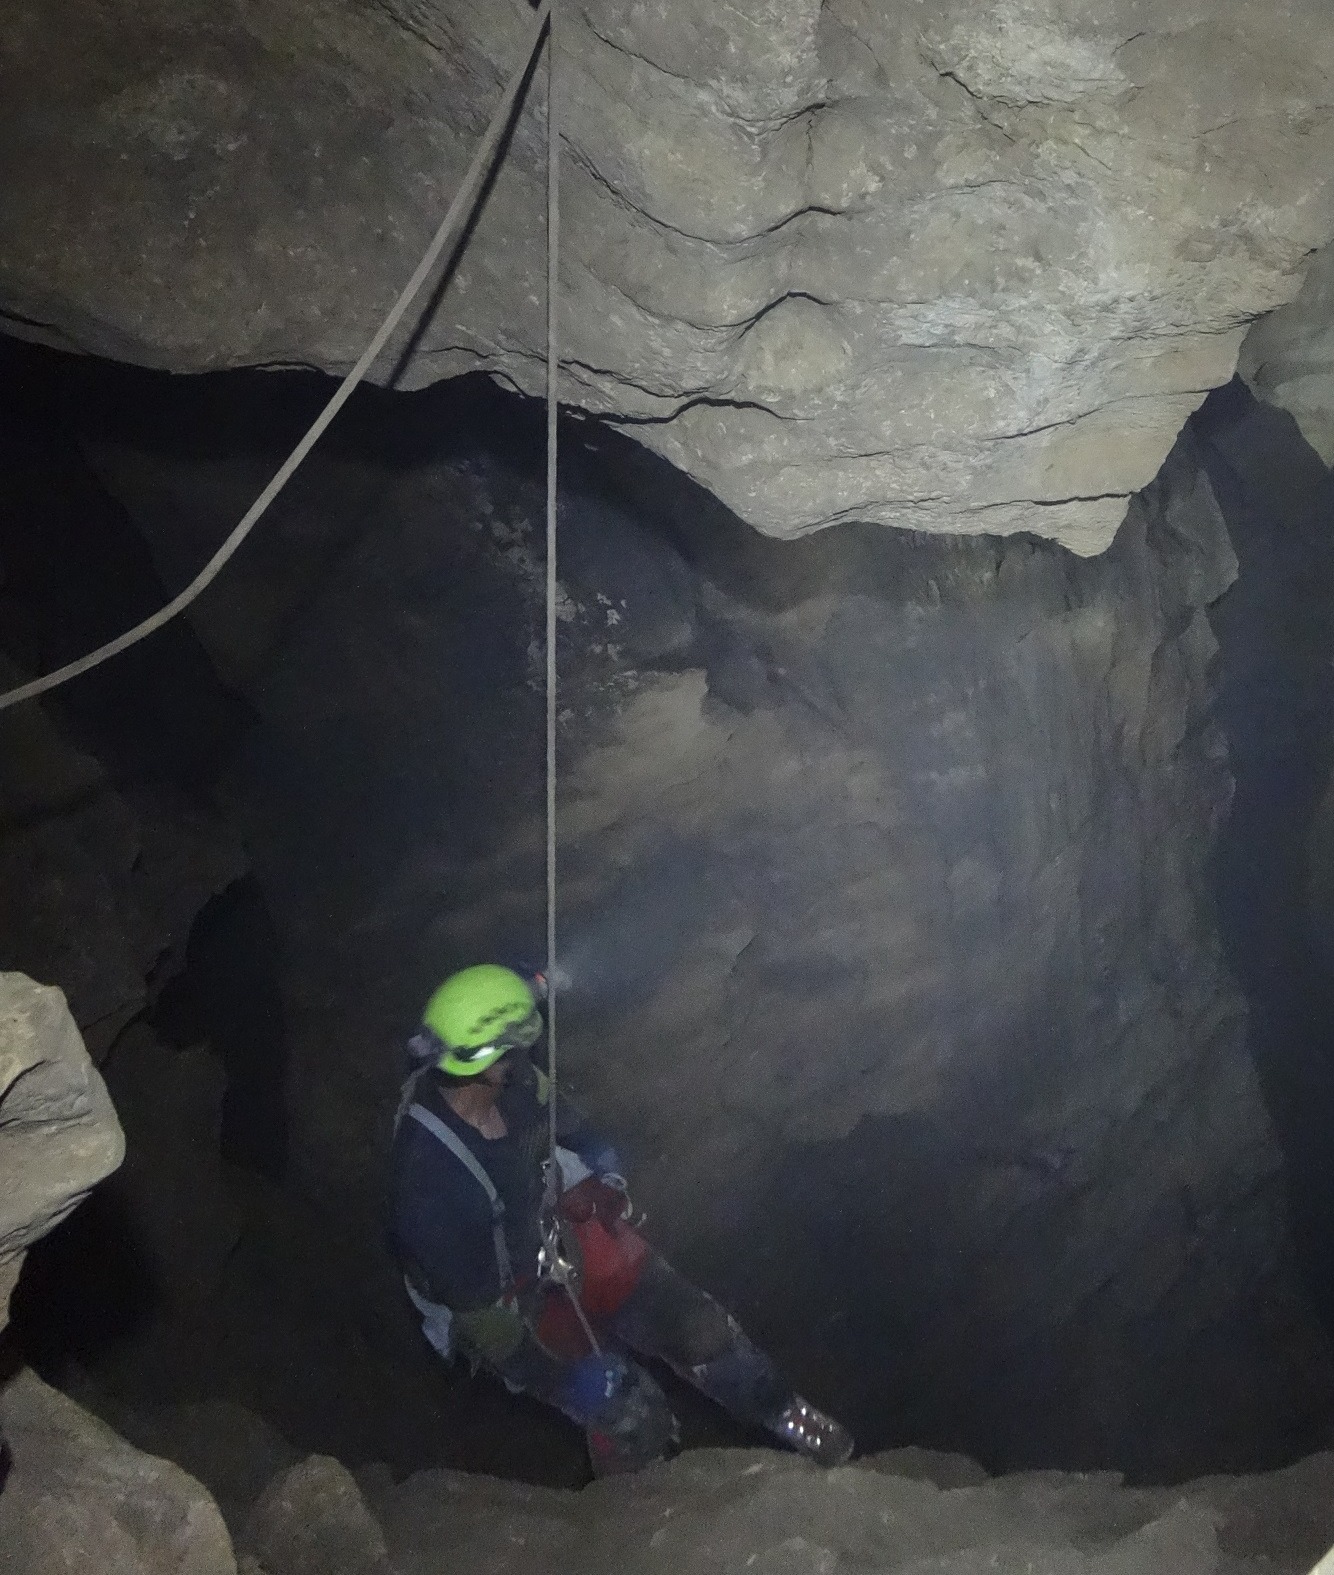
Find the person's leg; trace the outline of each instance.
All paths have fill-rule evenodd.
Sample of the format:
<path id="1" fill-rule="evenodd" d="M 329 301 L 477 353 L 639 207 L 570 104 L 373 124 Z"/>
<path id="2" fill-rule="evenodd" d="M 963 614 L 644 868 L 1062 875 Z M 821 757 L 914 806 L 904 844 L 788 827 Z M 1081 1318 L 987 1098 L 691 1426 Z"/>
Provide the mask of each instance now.
<path id="1" fill-rule="evenodd" d="M 747 1425 L 765 1426 L 791 1395 L 769 1358 L 750 1341 L 735 1319 L 716 1300 L 690 1282 L 656 1253 L 647 1261 L 636 1288 L 609 1324 L 617 1339 L 641 1354 L 661 1359 L 676 1372 Z"/>
<path id="2" fill-rule="evenodd" d="M 665 1361 L 678 1374 L 744 1424 L 768 1430 L 791 1447 L 827 1463 L 840 1463 L 850 1455 L 854 1443 L 845 1429 L 800 1398 L 783 1379 L 768 1356 L 748 1338 L 733 1315 L 655 1254 L 647 1262 L 636 1287 L 609 1325 L 616 1338 L 636 1352 Z"/>
<path id="3" fill-rule="evenodd" d="M 602 1477 L 633 1472 L 667 1456 L 678 1442 L 678 1422 L 665 1395 L 655 1380 L 637 1364 L 626 1362 L 626 1377 L 613 1405 L 584 1427 L 594 1476 Z"/>
<path id="4" fill-rule="evenodd" d="M 573 1345 L 550 1350 L 532 1330 L 524 1330 L 515 1344 L 513 1318 L 488 1319 L 484 1313 L 466 1317 L 462 1347 L 471 1360 L 495 1373 L 513 1393 L 524 1393 L 556 1408 L 584 1430 L 594 1472 L 598 1477 L 637 1470 L 666 1454 L 677 1438 L 677 1421 L 656 1380 L 613 1348 L 591 1353 L 577 1321 L 573 1323 Z M 538 1332 L 545 1338 L 549 1332 L 544 1321 Z"/>

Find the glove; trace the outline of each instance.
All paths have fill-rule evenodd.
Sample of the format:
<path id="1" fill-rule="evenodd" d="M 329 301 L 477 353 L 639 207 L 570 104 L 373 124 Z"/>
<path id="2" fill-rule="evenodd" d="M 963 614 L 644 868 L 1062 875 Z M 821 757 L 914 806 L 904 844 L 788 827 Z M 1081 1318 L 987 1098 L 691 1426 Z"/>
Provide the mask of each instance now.
<path id="1" fill-rule="evenodd" d="M 560 1407 L 571 1419 L 584 1426 L 593 1423 L 622 1392 L 629 1372 L 628 1364 L 618 1356 L 607 1354 L 590 1354 L 571 1363 L 559 1396 Z"/>

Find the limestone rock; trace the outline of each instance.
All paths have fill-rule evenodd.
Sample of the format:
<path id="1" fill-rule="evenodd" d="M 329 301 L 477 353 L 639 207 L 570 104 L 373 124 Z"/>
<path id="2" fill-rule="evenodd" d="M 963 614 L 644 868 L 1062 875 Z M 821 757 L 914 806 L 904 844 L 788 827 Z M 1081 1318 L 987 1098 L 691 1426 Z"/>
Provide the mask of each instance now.
<path id="1" fill-rule="evenodd" d="M 889 1475 L 930 1482 L 942 1489 L 977 1486 L 989 1479 L 989 1472 L 968 1457 L 914 1446 L 907 1446 L 864 1458 L 859 1462 L 864 1469 L 880 1470 Z"/>
<path id="2" fill-rule="evenodd" d="M 254 1508 L 242 1540 L 243 1547 L 253 1554 L 266 1575 L 389 1575 L 385 1541 L 348 1469 L 329 1456 L 313 1456 L 275 1477 Z"/>
<path id="3" fill-rule="evenodd" d="M 1298 0 L 1278 13 L 1245 0 L 1086 3 L 950 0 L 925 10 L 908 0 L 770 0 L 720 19 L 708 0 L 594 0 L 565 10 L 559 57 L 565 95 L 563 398 L 629 428 L 766 533 L 791 535 L 846 518 L 938 531 L 1036 532 L 1088 553 L 1108 545 L 1131 493 L 1149 482 L 1203 391 L 1230 378 L 1246 323 L 1296 294 L 1307 254 L 1334 235 L 1334 19 L 1323 0 Z M 0 50 L 7 200 L 0 218 L 0 307 L 14 332 L 181 371 L 240 365 L 349 366 L 412 267 L 458 181 L 530 24 L 521 0 L 382 0 L 367 6 L 151 0 L 125 11 L 84 0 L 11 0 Z M 469 248 L 400 380 L 408 386 L 478 369 L 534 391 L 542 378 L 541 78 Z"/>
<path id="4" fill-rule="evenodd" d="M 0 1569 L 7 1575 L 234 1575 L 235 1563 L 229 1538 L 219 1512 L 204 1490 L 178 1467 L 134 1450 L 72 1401 L 44 1385 L 30 1372 L 21 1372 L 0 1394 L 0 1430 L 10 1445 L 12 1464 L 0 1498 Z"/>
<path id="5" fill-rule="evenodd" d="M 0 1391 L 0 1570 L 22 1575 L 234 1575 L 231 1544 L 219 1513 L 205 1491 L 178 1467 L 139 1453 L 75 1404 L 24 1370 Z M 124 1140 L 104 1084 L 89 1058 L 61 990 L 36 984 L 21 974 L 0 974 L 0 1312 L 6 1312 L 24 1250 L 60 1222 L 123 1159 Z"/>
<path id="6" fill-rule="evenodd" d="M 173 944 L 182 946 L 196 911 L 244 867 L 241 851 L 217 822 L 170 789 L 119 792 L 105 782 L 73 802 L 46 806 L 44 813 L 0 830 L 0 961 L 60 982 L 93 1051 L 101 1057 L 127 1023 L 147 1006 L 149 973 Z"/>
<path id="7" fill-rule="evenodd" d="M 127 653 L 115 678 L 96 672 L 45 707 L 23 706 L 0 713 L 0 969 L 18 970 L 61 986 L 95 1060 L 100 1062 L 121 1029 L 148 1004 L 149 978 L 186 933 L 200 907 L 245 868 L 243 850 L 191 789 L 229 727 L 242 725 L 183 622 L 139 655 Z M 126 604 L 140 613 L 162 604 L 163 588 L 129 520 L 97 487 L 72 440 L 35 420 L 35 380 L 20 375 L 8 385 L 25 387 L 24 409 L 9 407 L 0 423 L 0 571 L 5 609 L 0 617 L 0 686 L 7 688 L 88 650 L 125 627 Z M 109 704 L 108 682 L 128 685 L 134 700 Z"/>
<path id="8" fill-rule="evenodd" d="M 1334 465 L 1334 246 L 1323 248 L 1312 261 L 1300 294 L 1291 303 L 1261 320 L 1250 330 L 1242 347 L 1238 370 L 1258 397 L 1291 413 L 1305 437 L 1327 465 Z"/>
<path id="9" fill-rule="evenodd" d="M 146 1006 L 147 977 L 171 945 L 183 943 L 192 918 L 205 901 L 244 868 L 243 851 L 219 823 L 169 785 L 116 788 L 98 761 L 79 747 L 41 709 L 27 705 L 0 714 L 0 966 L 57 982 L 92 1054 L 100 1059 L 124 1025 Z M 20 682 L 31 675 L 0 655 L 0 686 Z"/>
<path id="10" fill-rule="evenodd" d="M 759 1570 L 774 1575 L 832 1575 L 839 1571 L 874 1570 L 880 1575 L 1249 1575 L 1304 1575 L 1334 1537 L 1334 1510 L 1327 1492 L 1333 1461 L 1326 1455 L 1268 1477 L 1224 1479 L 1164 1489 L 1127 1489 L 1114 1474 L 1023 1473 L 950 1489 L 856 1464 L 827 1473 L 773 1451 L 694 1451 L 633 1478 L 601 1483 L 574 1495 L 440 1472 L 421 1473 L 396 1486 L 383 1478 L 371 1495 L 396 1563 L 406 1574 L 545 1575 L 547 1571 L 577 1569 L 585 1575 L 730 1575 Z"/>
<path id="11" fill-rule="evenodd" d="M 226 1400 L 208 1400 L 163 1407 L 117 1407 L 107 1419 L 135 1448 L 176 1461 L 212 1494 L 234 1536 L 238 1537 L 262 1492 L 276 1476 L 298 1462 L 299 1454 L 257 1414 Z"/>
<path id="12" fill-rule="evenodd" d="M 124 1138 L 101 1077 L 91 1063 L 61 990 L 43 986 L 20 974 L 4 973 L 0 975 L 0 1322 L 2 1326 L 24 1251 L 66 1217 L 95 1185 L 119 1165 L 124 1155 Z"/>

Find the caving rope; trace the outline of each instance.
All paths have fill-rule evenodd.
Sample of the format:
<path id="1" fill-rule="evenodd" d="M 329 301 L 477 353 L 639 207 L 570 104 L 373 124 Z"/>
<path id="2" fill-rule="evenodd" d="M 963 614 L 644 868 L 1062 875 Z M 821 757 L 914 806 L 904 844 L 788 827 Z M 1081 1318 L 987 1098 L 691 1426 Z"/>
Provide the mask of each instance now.
<path id="1" fill-rule="evenodd" d="M 218 576 L 263 517 L 374 364 L 445 253 L 474 216 L 497 153 L 545 37 L 548 68 L 547 180 L 546 509 L 546 964 L 548 1040 L 548 1150 L 542 1220 L 541 1274 L 566 1292 L 594 1353 L 600 1348 L 578 1296 L 575 1269 L 562 1243 L 559 1220 L 561 1177 L 557 1156 L 557 901 L 556 836 L 557 778 L 557 591 L 559 182 L 559 129 L 557 121 L 554 29 L 556 0 L 540 0 L 522 60 L 512 74 L 454 198 L 412 276 L 361 355 L 260 495 L 196 577 L 161 609 L 103 646 L 45 675 L 0 694 L 0 712 L 40 696 L 97 667 L 156 632 L 188 608 Z"/>
<path id="2" fill-rule="evenodd" d="M 454 242 L 475 213 L 480 196 L 548 28 L 552 0 L 541 0 L 521 62 L 512 75 L 458 190 L 418 266 L 363 353 L 259 497 L 193 581 L 156 613 L 86 656 L 0 695 L 0 711 L 45 693 L 94 668 L 146 638 L 179 615 L 213 582 L 272 504 L 372 366 L 434 270 L 447 246 Z M 555 385 L 549 372 L 548 388 Z"/>
<path id="3" fill-rule="evenodd" d="M 539 1256 L 539 1275 L 564 1290 L 594 1355 L 601 1349 L 580 1298 L 575 1266 L 563 1243 L 560 1209 L 562 1178 L 558 1157 L 557 1009 L 558 1003 L 557 932 L 557 756 L 558 684 L 557 651 L 558 392 L 559 350 L 558 325 L 560 236 L 560 172 L 556 56 L 556 0 L 547 0 L 547 172 L 546 517 L 545 637 L 546 647 L 546 799 L 546 959 L 548 1148 L 541 1222 L 542 1245 Z"/>

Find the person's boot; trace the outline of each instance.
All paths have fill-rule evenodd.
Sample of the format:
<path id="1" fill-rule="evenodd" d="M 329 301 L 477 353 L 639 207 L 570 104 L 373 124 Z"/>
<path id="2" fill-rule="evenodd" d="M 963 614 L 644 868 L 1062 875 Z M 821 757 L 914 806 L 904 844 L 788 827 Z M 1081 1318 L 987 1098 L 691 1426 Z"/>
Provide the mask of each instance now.
<path id="1" fill-rule="evenodd" d="M 822 1466 L 837 1466 L 846 1463 L 853 1453 L 855 1443 L 852 1434 L 833 1418 L 822 1412 L 801 1397 L 794 1395 L 774 1419 L 767 1424 L 770 1431 L 791 1449 L 812 1459 Z"/>

